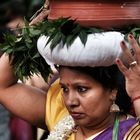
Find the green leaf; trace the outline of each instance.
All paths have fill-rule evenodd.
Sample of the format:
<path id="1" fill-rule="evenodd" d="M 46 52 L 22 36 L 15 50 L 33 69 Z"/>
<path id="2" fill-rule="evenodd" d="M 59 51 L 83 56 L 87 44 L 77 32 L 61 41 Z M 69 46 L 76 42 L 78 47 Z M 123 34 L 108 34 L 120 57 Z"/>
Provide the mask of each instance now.
<path id="1" fill-rule="evenodd" d="M 85 45 L 87 41 L 87 38 L 88 34 L 83 30 L 81 30 L 79 34 L 79 36 L 81 40 L 81 42 Z"/>
<path id="2" fill-rule="evenodd" d="M 56 33 L 52 41 L 51 42 L 50 48 L 53 49 L 55 46 L 61 42 L 61 33 L 57 32 L 59 33 Z"/>
<path id="3" fill-rule="evenodd" d="M 40 57 L 39 53 L 37 53 L 32 57 L 33 61 L 35 58 L 39 58 Z"/>
<path id="4" fill-rule="evenodd" d="M 31 37 L 34 36 L 42 34 L 40 33 L 42 32 L 38 29 L 35 29 L 31 28 L 30 31 L 30 35 Z"/>
<path id="5" fill-rule="evenodd" d="M 69 48 L 71 45 L 74 41 L 77 36 L 75 35 L 69 35 L 66 39 L 66 44 Z"/>

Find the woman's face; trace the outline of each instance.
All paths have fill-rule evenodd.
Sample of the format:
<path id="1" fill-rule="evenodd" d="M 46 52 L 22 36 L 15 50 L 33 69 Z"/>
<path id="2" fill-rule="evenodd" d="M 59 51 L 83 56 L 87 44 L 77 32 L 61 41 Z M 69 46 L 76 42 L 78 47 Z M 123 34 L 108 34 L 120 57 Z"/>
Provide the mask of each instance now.
<path id="1" fill-rule="evenodd" d="M 107 122 L 107 118 L 109 118 L 110 112 L 109 114 L 110 107 L 112 103 L 111 99 L 112 93 L 111 95 L 112 91 L 110 90 L 106 90 L 102 87 L 100 83 L 97 82 L 92 78 L 90 76 L 75 70 L 71 69 L 68 67 L 63 67 L 61 68 L 60 69 L 60 84 L 63 90 L 63 96 L 64 102 L 69 112 L 77 124 L 81 126 L 91 127 L 101 125 L 106 122 Z"/>

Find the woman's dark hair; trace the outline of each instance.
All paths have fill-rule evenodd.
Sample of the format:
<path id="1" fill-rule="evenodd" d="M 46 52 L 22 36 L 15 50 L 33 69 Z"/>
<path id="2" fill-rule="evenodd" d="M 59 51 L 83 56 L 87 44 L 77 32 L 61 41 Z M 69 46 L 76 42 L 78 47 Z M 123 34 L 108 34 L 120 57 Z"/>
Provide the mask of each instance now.
<path id="1" fill-rule="evenodd" d="M 103 67 L 93 67 L 95 68 L 87 67 L 71 67 L 71 69 L 73 69 L 77 71 L 79 71 L 92 77 L 98 82 L 101 83 L 102 86 L 106 89 L 112 89 L 110 90 L 116 89 L 118 90 L 116 102 L 120 108 L 120 110 L 124 113 L 129 113 L 131 109 L 131 105 L 132 105 L 130 98 L 127 94 L 126 90 L 125 89 L 125 81 L 124 77 L 116 65 L 111 65 L 113 66 Z"/>

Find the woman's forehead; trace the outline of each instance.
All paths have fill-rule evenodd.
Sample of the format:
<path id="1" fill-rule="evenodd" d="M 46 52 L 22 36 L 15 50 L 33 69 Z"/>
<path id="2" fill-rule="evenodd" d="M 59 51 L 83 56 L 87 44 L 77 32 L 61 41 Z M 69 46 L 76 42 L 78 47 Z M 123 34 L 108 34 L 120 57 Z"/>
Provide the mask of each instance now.
<path id="1" fill-rule="evenodd" d="M 95 82 L 94 78 L 89 75 L 88 74 L 83 72 L 82 70 L 80 71 L 79 67 L 78 69 L 69 67 L 62 67 L 60 70 L 60 83 L 63 82 L 61 83 L 65 82 L 69 82 L 72 83 L 70 82 L 75 83 L 87 83 L 87 81 L 89 82 L 93 82 L 91 83 Z"/>

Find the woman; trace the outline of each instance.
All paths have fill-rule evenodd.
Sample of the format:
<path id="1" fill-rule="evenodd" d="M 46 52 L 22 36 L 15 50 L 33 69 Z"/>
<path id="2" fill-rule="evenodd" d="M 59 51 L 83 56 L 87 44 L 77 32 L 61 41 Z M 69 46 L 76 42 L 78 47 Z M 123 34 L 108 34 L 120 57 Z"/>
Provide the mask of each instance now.
<path id="1" fill-rule="evenodd" d="M 12 67 L 10 65 L 8 55 L 3 55 L 0 60 L 0 73 L 2 74 L 0 77 L 0 102 L 12 112 L 17 115 L 33 124 L 45 129 L 48 127 L 51 132 L 48 139 L 90 139 L 128 139 L 132 139 L 130 130 L 134 127 L 139 128 L 136 118 L 132 118 L 127 114 L 130 110 L 130 108 L 127 104 L 131 105 L 130 100 L 127 96 L 122 93 L 119 96 L 117 79 L 118 68 L 114 64 L 114 60 L 121 71 L 124 74 L 126 82 L 126 90 L 134 105 L 136 115 L 139 117 L 140 113 L 139 109 L 140 105 L 139 81 L 140 79 L 139 75 L 140 71 L 139 61 L 140 61 L 139 55 L 140 49 L 132 35 L 128 35 L 129 42 L 133 51 L 132 56 L 130 53 L 124 41 L 122 41 L 124 37 L 122 34 L 115 32 L 108 32 L 110 33 L 94 34 L 89 35 L 85 47 L 77 37 L 74 42 L 70 47 L 62 46 L 61 41 L 53 51 L 49 42 L 46 46 L 47 37 L 41 36 L 38 42 L 38 49 L 47 62 L 46 63 L 59 65 L 60 80 L 57 80 L 50 88 L 47 95 L 47 101 L 45 93 L 37 88 L 17 83 L 17 79 L 13 73 Z M 121 109 L 119 113 L 114 113 L 120 110 L 114 104 L 115 99 Z M 120 96 L 124 96 L 125 104 L 119 100 Z M 123 58 L 119 47 L 120 41 L 123 54 Z M 99 43 L 102 48 L 101 49 L 98 45 Z M 140 133 L 138 130 L 138 139 Z M 61 87 L 57 84 L 60 83 Z M 118 56 L 122 56 L 119 59 Z"/>
<path id="2" fill-rule="evenodd" d="M 132 125 L 136 123 L 135 119 L 129 118 L 130 116 L 127 114 L 130 109 L 130 105 L 131 103 L 129 99 L 127 100 L 128 97 L 123 93 L 117 93 L 118 89 L 118 71 L 117 66 L 113 65 L 109 67 L 98 67 L 94 68 L 86 67 L 82 68 L 80 67 L 60 67 L 60 84 L 63 90 L 63 95 L 64 102 L 68 111 L 72 117 L 75 123 L 77 132 L 75 134 L 76 139 L 113 139 L 123 139 L 123 138 L 125 134 Z M 118 107 L 116 111 L 114 107 L 115 104 L 113 103 L 117 98 L 121 99 L 121 96 L 124 96 L 124 99 L 122 103 L 120 100 L 118 100 L 118 104 L 120 107 L 121 111 L 119 115 L 115 111 L 119 112 L 118 111 Z M 118 118 L 120 121 L 119 126 L 118 135 L 114 134 L 113 136 L 113 132 L 117 126 L 115 123 Z M 127 107 L 126 109 L 126 105 L 127 103 Z"/>
<path id="3" fill-rule="evenodd" d="M 94 52 L 90 53 L 91 49 L 87 44 L 82 48 L 80 44 L 78 38 L 70 47 L 70 49 L 66 49 L 66 47 L 60 47 L 61 43 L 52 51 L 48 50 L 51 48 L 49 43 L 46 46 L 47 37 L 42 36 L 38 41 L 38 48 L 40 52 L 45 59 L 49 63 L 53 63 L 59 65 L 58 69 L 60 76 L 60 83 L 63 93 L 57 93 L 59 92 L 57 85 L 53 86 L 48 93 L 47 100 L 47 109 L 46 122 L 48 127 L 52 131 L 48 139 L 57 138 L 65 139 L 66 137 L 70 137 L 69 139 L 109 139 L 134 139 L 134 137 L 140 138 L 140 131 L 137 132 L 136 135 L 131 136 L 132 132 L 128 132 L 134 127 L 140 127 L 137 124 L 136 118 L 132 118 L 129 114 L 131 110 L 132 101 L 133 101 L 137 117 L 139 113 L 138 104 L 139 95 L 136 90 L 137 86 L 129 82 L 133 82 L 138 83 L 139 76 L 136 74 L 139 70 L 138 62 L 139 58 L 139 49 L 138 45 L 131 34 L 128 38 L 133 50 L 133 56 L 129 51 L 124 41 L 121 42 L 121 47 L 123 51 L 124 56 L 115 60 L 120 70 L 124 74 L 126 81 L 126 87 L 127 93 L 125 90 L 125 85 L 124 80 L 116 65 L 112 64 L 115 55 L 115 49 L 107 46 L 107 50 L 104 50 L 104 45 L 100 46 L 99 52 Z M 93 44 L 97 38 L 99 44 L 101 41 L 99 36 L 95 35 L 95 39 L 93 36 L 91 42 L 88 40 L 93 48 L 96 50 L 99 46 L 93 45 Z M 68 119 L 66 116 L 65 105 L 70 115 Z M 106 43 L 108 42 L 106 33 L 100 37 L 106 38 Z M 74 47 L 76 51 L 76 46 L 79 50 L 79 52 L 75 52 L 71 51 Z M 116 101 L 120 109 L 120 112 L 114 103 Z M 105 51 L 107 52 L 103 56 L 100 55 Z M 116 39 L 118 35 L 114 33 L 111 36 L 114 34 Z M 109 42 L 111 44 L 115 44 L 110 41 Z M 111 56 L 112 60 L 108 60 Z M 76 134 L 72 132 L 76 130 Z M 109 52 L 111 48 L 111 53 L 107 53 Z M 83 62 L 85 66 L 83 68 Z M 61 100 L 61 94 L 63 98 Z M 67 125 L 64 124 L 67 122 Z"/>

